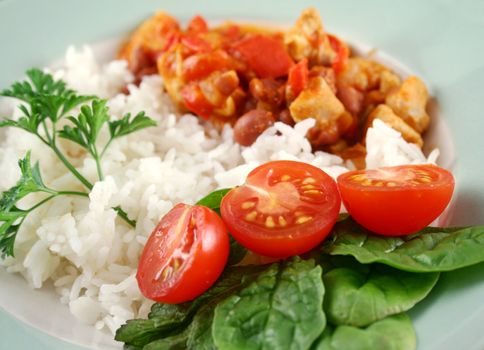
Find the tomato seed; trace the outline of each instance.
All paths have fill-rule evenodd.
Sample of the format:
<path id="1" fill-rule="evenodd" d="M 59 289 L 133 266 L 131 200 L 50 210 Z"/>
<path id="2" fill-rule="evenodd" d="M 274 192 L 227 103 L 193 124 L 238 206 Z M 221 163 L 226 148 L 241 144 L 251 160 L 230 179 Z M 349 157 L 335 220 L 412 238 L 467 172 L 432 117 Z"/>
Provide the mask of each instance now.
<path id="1" fill-rule="evenodd" d="M 279 216 L 278 219 L 279 225 L 282 226 L 286 226 L 287 224 L 287 222 L 283 216 Z"/>
<path id="2" fill-rule="evenodd" d="M 265 226 L 269 228 L 273 228 L 275 227 L 275 223 L 272 217 L 273 216 L 268 216 L 265 221 Z"/>
<path id="3" fill-rule="evenodd" d="M 288 181 L 291 177 L 288 175 L 284 175 L 281 177 L 281 181 Z"/>
<path id="4" fill-rule="evenodd" d="M 314 194 L 316 195 L 321 194 L 321 191 L 319 190 L 307 190 L 303 192 L 306 194 Z"/>
<path id="5" fill-rule="evenodd" d="M 313 219 L 312 218 L 311 216 L 301 216 L 297 218 L 296 221 L 297 224 L 302 224 L 307 222 Z"/>
<path id="6" fill-rule="evenodd" d="M 255 206 L 255 203 L 253 202 L 244 202 L 243 204 L 242 202 L 241 208 L 243 209 L 247 209 L 251 208 Z"/>
<path id="7" fill-rule="evenodd" d="M 301 186 L 301 189 L 306 190 L 317 188 L 313 185 L 309 184 L 307 185 Z"/>
<path id="8" fill-rule="evenodd" d="M 302 183 L 305 184 L 311 184 L 316 182 L 316 180 L 314 178 L 308 177 L 304 179 Z"/>
<path id="9" fill-rule="evenodd" d="M 249 213 L 245 216 L 245 220 L 249 221 L 253 221 L 255 220 L 257 216 L 257 212 L 255 211 L 253 211 Z"/>

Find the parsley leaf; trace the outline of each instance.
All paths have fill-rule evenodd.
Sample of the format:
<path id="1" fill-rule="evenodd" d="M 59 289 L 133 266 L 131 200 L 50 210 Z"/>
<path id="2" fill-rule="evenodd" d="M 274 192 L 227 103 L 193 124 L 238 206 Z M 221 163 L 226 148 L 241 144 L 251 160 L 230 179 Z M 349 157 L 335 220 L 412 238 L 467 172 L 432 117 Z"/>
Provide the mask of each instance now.
<path id="1" fill-rule="evenodd" d="M 109 128 L 110 134 L 112 139 L 127 135 L 134 132 L 150 126 L 156 126 L 156 122 L 147 116 L 143 110 L 137 114 L 133 119 L 130 113 L 126 114 L 122 119 L 114 121 L 109 122 Z"/>
<path id="2" fill-rule="evenodd" d="M 58 138 L 70 140 L 85 149 L 95 160 L 100 181 L 104 178 L 101 163 L 102 156 L 112 141 L 117 138 L 157 124 L 142 112 L 138 113 L 133 119 L 129 113 L 120 120 L 110 122 L 109 110 L 107 106 L 107 101 L 93 96 L 78 95 L 74 90 L 69 89 L 63 80 L 55 80 L 52 75 L 34 67 L 26 72 L 27 80 L 13 83 L 10 88 L 0 91 L 0 96 L 12 97 L 23 101 L 18 107 L 23 114 L 16 120 L 0 120 L 0 127 L 17 127 L 37 136 L 43 143 L 51 149 L 70 172 L 90 191 L 94 184 L 81 174 L 59 147 L 57 143 Z M 15 186 L 3 192 L 0 199 L 0 252 L 2 256 L 14 254 L 14 246 L 15 238 L 21 225 L 29 213 L 46 202 L 60 195 L 74 195 L 88 197 L 89 191 L 54 190 L 47 187 L 42 179 L 38 163 L 32 165 L 30 159 L 30 151 L 19 162 L 21 177 Z M 42 192 L 47 195 L 30 209 L 19 209 L 18 202 L 28 195 L 37 192 Z M 125 211 L 120 206 L 113 208 L 118 216 L 131 226 L 136 227 L 136 221 L 130 219 Z M 98 137 L 106 125 L 110 137 L 100 152 L 97 146 Z M 76 116 L 67 116 L 69 112 L 80 106 L 80 113 Z M 58 123 L 63 118 L 67 119 L 69 123 L 59 130 Z M 91 104 L 86 103 L 92 100 Z"/>
<path id="3" fill-rule="evenodd" d="M 96 156 L 96 141 L 100 131 L 101 131 L 102 127 L 109 119 L 108 108 L 106 105 L 106 100 L 99 100 L 97 99 L 92 101 L 91 106 L 86 105 L 82 106 L 80 114 L 76 117 L 71 116 L 66 118 L 74 125 L 72 126 L 64 126 L 63 130 L 58 131 L 59 137 L 64 138 L 76 143 L 86 149 L 92 156 Z"/>

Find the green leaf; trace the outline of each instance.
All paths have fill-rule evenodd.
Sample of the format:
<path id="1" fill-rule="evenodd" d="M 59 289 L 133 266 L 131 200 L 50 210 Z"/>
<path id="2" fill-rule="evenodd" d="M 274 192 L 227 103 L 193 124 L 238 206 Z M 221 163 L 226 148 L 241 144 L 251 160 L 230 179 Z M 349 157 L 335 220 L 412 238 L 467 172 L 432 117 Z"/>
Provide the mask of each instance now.
<path id="1" fill-rule="evenodd" d="M 323 279 L 326 290 L 324 302 L 324 310 L 329 321 L 336 325 L 348 325 L 358 327 L 363 327 L 391 315 L 407 311 L 420 301 L 425 298 L 435 285 L 440 273 L 414 273 L 402 271 L 379 264 L 373 264 L 362 266 L 366 268 L 342 267 L 336 268 L 324 274 Z"/>
<path id="2" fill-rule="evenodd" d="M 146 350 L 183 350 L 187 349 L 187 345 L 186 345 L 188 337 L 188 330 L 165 338 L 156 340 L 147 344 L 141 349 Z"/>
<path id="3" fill-rule="evenodd" d="M 21 177 L 15 186 L 5 191 L 0 199 L 0 212 L 9 212 L 19 200 L 32 193 L 42 191 L 49 191 L 44 184 L 41 177 L 38 162 L 32 167 L 30 160 L 30 150 L 23 159 L 20 159 L 18 163 L 21 171 Z"/>
<path id="4" fill-rule="evenodd" d="M 149 127 L 158 125 L 155 121 L 146 115 L 145 112 L 139 112 L 133 119 L 130 113 L 126 114 L 120 120 L 110 121 L 109 126 L 110 134 L 112 139 L 127 135 L 136 131 Z"/>
<path id="5" fill-rule="evenodd" d="M 19 82 L 15 82 L 10 89 L 6 89 L 0 92 L 0 96 L 4 96 L 16 98 L 24 101 L 27 105 L 20 105 L 19 107 L 24 116 L 17 121 L 9 121 L 0 123 L 0 127 L 5 126 L 13 126 L 21 128 L 31 133 L 38 134 L 40 124 L 48 118 L 55 124 L 58 120 L 68 112 L 79 105 L 88 101 L 94 98 L 94 96 L 87 96 L 77 95 L 73 90 L 67 89 L 65 81 L 59 80 L 54 80 L 52 75 L 44 72 L 36 67 L 27 71 L 27 80 Z"/>
<path id="6" fill-rule="evenodd" d="M 28 215 L 28 211 L 22 210 L 16 207 L 17 202 L 31 193 L 40 192 L 46 192 L 53 193 L 45 185 L 41 177 L 38 162 L 32 167 L 30 159 L 30 152 L 27 152 L 26 156 L 18 162 L 21 173 L 21 177 L 15 186 L 2 193 L 0 200 L 0 252 L 2 256 L 13 256 L 13 249 L 16 236 L 24 218 Z"/>
<path id="7" fill-rule="evenodd" d="M 228 188 L 226 189 L 222 189 L 214 191 L 209 194 L 201 199 L 195 204 L 205 206 L 215 211 L 220 215 L 220 208 L 223 197 L 232 189 Z"/>
<path id="8" fill-rule="evenodd" d="M 212 333 L 216 345 L 220 350 L 229 349 L 307 349 L 321 333 L 325 326 L 325 318 L 322 308 L 324 289 L 321 277 L 322 270 L 319 266 L 315 266 L 313 261 L 304 261 L 297 258 L 291 260 L 272 265 L 247 287 L 217 305 L 212 328 Z"/>
<path id="9" fill-rule="evenodd" d="M 190 309 L 187 305 L 183 304 L 179 305 L 161 304 L 154 304 L 148 320 L 139 319 L 131 320 L 116 331 L 115 340 L 124 342 L 130 345 L 141 347 L 157 339 L 175 334 L 183 329 L 189 321 Z"/>
<path id="10" fill-rule="evenodd" d="M 184 332 L 188 340 L 189 333 L 191 337 L 202 337 L 200 327 L 195 323 L 204 319 L 195 317 L 199 311 L 204 313 L 208 310 L 212 310 L 217 303 L 249 283 L 254 280 L 259 273 L 267 268 L 263 266 L 246 266 L 244 267 L 235 267 L 227 269 L 222 275 L 214 286 L 192 302 L 175 305 L 158 303 L 154 304 L 147 320 L 139 319 L 131 320 L 116 331 L 115 339 L 130 345 L 142 348 L 148 344 L 163 349 L 164 343 L 170 344 L 174 339 L 178 341 L 175 335 Z M 193 328 L 193 333 L 190 334 L 188 328 Z"/>
<path id="11" fill-rule="evenodd" d="M 212 300 L 212 303 L 201 308 L 199 312 L 195 316 L 189 329 L 187 340 L 186 344 L 188 349 L 205 350 L 216 350 L 216 348 L 212 334 L 212 324 L 214 316 L 214 310 L 217 301 Z"/>
<path id="12" fill-rule="evenodd" d="M 15 225 L 10 222 L 4 222 L 0 227 L 0 249 L 1 257 L 3 258 L 6 256 L 14 256 L 14 245 L 16 236 L 20 227 L 20 223 Z"/>
<path id="13" fill-rule="evenodd" d="M 65 126 L 64 129 L 58 132 L 59 137 L 72 141 L 87 149 L 95 157 L 93 150 L 96 144 L 96 141 L 103 126 L 109 119 L 109 110 L 106 105 L 107 101 L 97 99 L 92 101 L 91 106 L 83 105 L 81 108 L 80 114 L 76 117 L 67 117 L 73 126 Z"/>
<path id="14" fill-rule="evenodd" d="M 236 265 L 242 261 L 247 254 L 248 250 L 238 242 L 230 235 L 229 234 L 230 244 L 230 248 L 229 255 L 227 263 L 228 266 L 231 266 Z"/>
<path id="15" fill-rule="evenodd" d="M 328 325 L 321 336 L 312 348 L 314 350 L 416 350 L 416 335 L 410 319 L 405 313 L 388 317 L 372 324 L 366 328 L 360 328 L 349 326 L 341 326 L 335 327 Z"/>
<path id="16" fill-rule="evenodd" d="M 4 119 L 5 120 L 0 120 L 0 128 L 3 127 L 20 127 L 17 121 L 1 118 L 0 119 Z"/>
<path id="17" fill-rule="evenodd" d="M 437 228 L 429 227 L 413 235 L 398 237 L 386 237 L 374 234 L 363 228 L 349 218 L 336 224 L 331 237 L 322 248 L 323 253 L 334 255 L 351 255 L 364 264 L 377 262 L 392 266 L 398 269 L 413 272 L 436 272 L 449 271 L 472 265 L 484 261 L 484 226 L 479 226 L 463 228 Z"/>

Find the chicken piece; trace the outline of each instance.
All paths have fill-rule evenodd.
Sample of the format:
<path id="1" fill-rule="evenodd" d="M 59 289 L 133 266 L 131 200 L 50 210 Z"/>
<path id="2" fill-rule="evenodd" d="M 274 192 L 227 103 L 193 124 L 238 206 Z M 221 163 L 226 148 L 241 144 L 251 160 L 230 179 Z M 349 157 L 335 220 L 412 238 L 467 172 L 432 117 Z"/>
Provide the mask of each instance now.
<path id="1" fill-rule="evenodd" d="M 321 19 L 317 10 L 312 7 L 303 11 L 292 29 L 285 33 L 284 38 L 284 43 L 290 56 L 297 62 L 307 57 L 310 66 L 319 64 L 324 65 L 329 65 L 336 59 L 336 54 L 331 46 L 328 38 L 324 31 Z"/>
<path id="2" fill-rule="evenodd" d="M 335 154 L 339 156 L 343 159 L 352 161 L 353 165 L 358 169 L 363 169 L 367 166 L 365 165 L 366 151 L 366 147 L 360 143 L 357 143 L 352 146 L 348 146 L 348 144 L 345 140 L 341 140 L 336 144 L 331 146 L 329 149 L 331 153 Z"/>
<path id="3" fill-rule="evenodd" d="M 157 63 L 158 72 L 163 78 L 163 84 L 168 94 L 178 107 L 182 110 L 186 110 L 184 102 L 181 93 L 185 83 L 182 78 L 183 59 L 182 54 L 182 47 L 178 47 L 159 56 Z"/>
<path id="4" fill-rule="evenodd" d="M 313 66 L 309 71 L 309 78 L 315 77 L 319 76 L 324 78 L 333 92 L 336 93 L 337 90 L 336 85 L 336 75 L 333 69 L 328 67 L 320 66 Z"/>
<path id="5" fill-rule="evenodd" d="M 127 43 L 121 49 L 118 54 L 118 58 L 126 60 L 131 71 L 135 74 L 148 66 L 156 67 L 156 57 L 157 53 L 165 51 L 174 40 L 180 29 L 177 20 L 165 13 L 160 11 L 153 16 L 142 23 L 132 35 Z"/>
<path id="6" fill-rule="evenodd" d="M 343 105 L 334 93 L 324 78 L 318 76 L 310 79 L 308 83 L 308 87 L 300 93 L 296 99 L 290 104 L 289 108 L 291 115 L 295 122 L 310 118 L 316 119 L 316 124 L 307 135 L 311 143 L 315 146 L 327 145 L 336 143 L 345 132 L 350 129 L 355 120 L 352 117 L 345 109 Z"/>
<path id="7" fill-rule="evenodd" d="M 323 125 L 336 120 L 346 111 L 343 105 L 336 96 L 324 78 L 320 77 L 314 77 L 309 80 L 308 87 L 300 93 L 298 97 L 292 102 L 289 108 L 291 113 L 291 115 L 296 122 L 309 118 L 315 118 L 318 124 Z"/>
<path id="8" fill-rule="evenodd" d="M 401 83 L 401 80 L 397 75 L 390 71 L 386 70 L 386 71 L 381 72 L 380 79 L 380 86 L 379 91 L 385 96 L 391 91 L 394 89 L 399 87 Z"/>
<path id="9" fill-rule="evenodd" d="M 422 80 L 417 77 L 411 76 L 405 80 L 399 88 L 391 91 L 387 96 L 385 102 L 390 108 L 410 126 L 420 133 L 424 132 L 428 127 L 430 121 L 430 117 L 426 112 L 426 106 L 428 98 L 428 92 L 425 85 Z"/>
<path id="10" fill-rule="evenodd" d="M 371 113 L 368 118 L 365 129 L 366 130 L 370 127 L 375 119 L 379 119 L 401 133 L 403 138 L 408 142 L 414 143 L 421 148 L 423 145 L 423 141 L 421 135 L 401 118 L 393 112 L 393 110 L 388 105 L 381 104 L 376 107 Z"/>
<path id="11" fill-rule="evenodd" d="M 361 91 L 367 91 L 377 89 L 380 87 L 381 77 L 384 72 L 391 72 L 388 68 L 374 61 L 373 61 L 359 57 L 352 57 L 354 58 L 349 58 L 345 67 L 341 73 L 337 77 L 337 85 L 341 84 L 353 87 Z"/>

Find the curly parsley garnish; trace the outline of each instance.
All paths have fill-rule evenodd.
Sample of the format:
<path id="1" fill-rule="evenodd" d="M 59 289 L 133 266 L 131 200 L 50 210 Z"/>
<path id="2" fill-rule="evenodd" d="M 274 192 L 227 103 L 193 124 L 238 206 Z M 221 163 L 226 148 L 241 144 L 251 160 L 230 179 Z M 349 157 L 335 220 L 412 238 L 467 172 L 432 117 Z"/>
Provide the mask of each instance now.
<path id="1" fill-rule="evenodd" d="M 133 117 L 128 113 L 119 120 L 111 121 L 107 101 L 93 96 L 78 95 L 74 90 L 68 89 L 65 82 L 61 80 L 54 80 L 53 76 L 35 68 L 27 71 L 28 80 L 14 83 L 10 88 L 0 92 L 0 96 L 12 97 L 22 101 L 19 108 L 23 115 L 17 120 L 6 119 L 0 121 L 0 127 L 16 127 L 34 135 L 53 151 L 65 166 L 80 182 L 85 187 L 85 191 L 56 190 L 48 187 L 43 182 L 38 163 L 32 166 L 29 152 L 19 162 L 21 177 L 15 186 L 2 193 L 0 200 L 0 255 L 14 256 L 14 245 L 16 234 L 29 213 L 48 201 L 58 196 L 65 195 L 74 195 L 88 197 L 89 191 L 93 188 L 93 184 L 77 170 L 58 146 L 58 138 L 70 140 L 86 150 L 96 163 L 99 180 L 104 180 L 104 175 L 101 164 L 101 160 L 112 141 L 118 138 L 151 126 L 155 126 L 156 122 L 141 112 Z M 32 207 L 25 209 L 19 209 L 18 202 L 31 193 L 45 193 L 45 197 Z M 101 147 L 98 143 L 98 137 L 102 129 L 107 126 L 110 138 Z M 135 228 L 136 222 L 130 219 L 121 207 L 113 208 L 122 219 Z M 76 117 L 68 114 L 76 108 L 80 108 L 80 112 Z M 68 123 L 61 128 L 57 127 L 62 118 Z"/>

